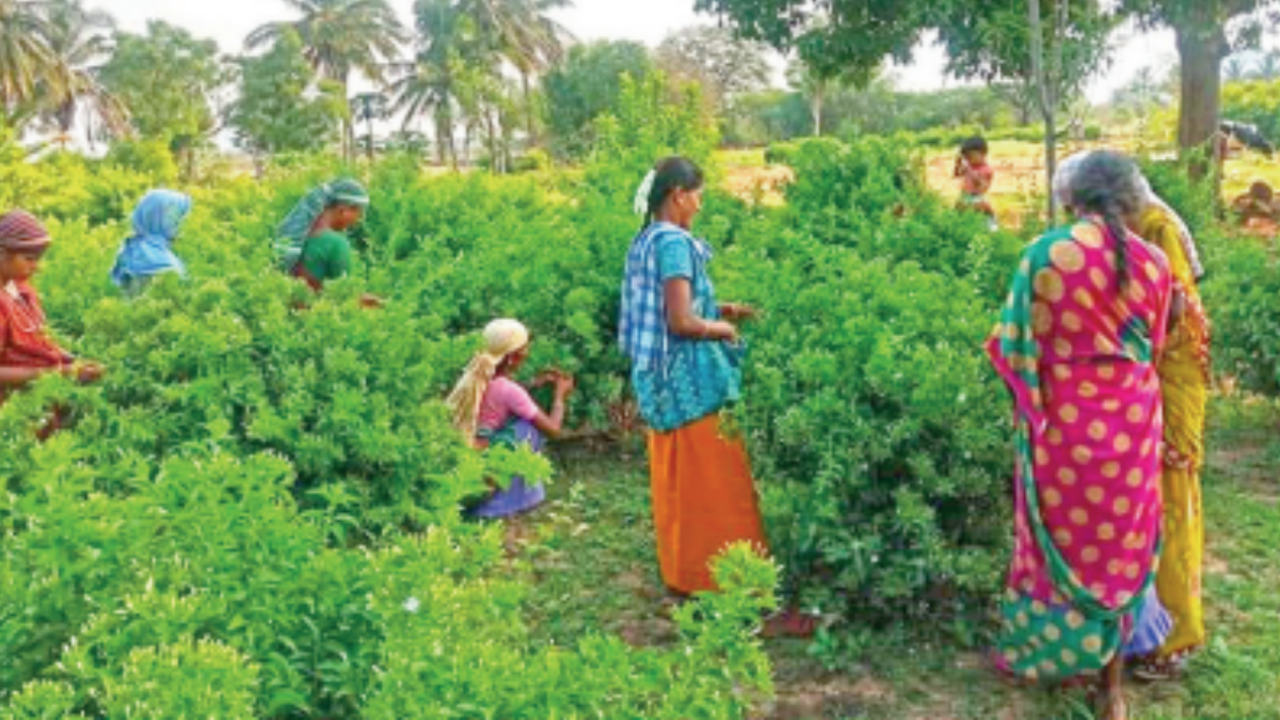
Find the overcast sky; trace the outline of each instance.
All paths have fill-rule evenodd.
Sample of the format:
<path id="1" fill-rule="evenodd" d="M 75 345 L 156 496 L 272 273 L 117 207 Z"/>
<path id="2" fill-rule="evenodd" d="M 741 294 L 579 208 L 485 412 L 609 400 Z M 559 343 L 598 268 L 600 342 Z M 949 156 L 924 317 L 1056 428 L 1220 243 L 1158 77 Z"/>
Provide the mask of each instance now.
<path id="1" fill-rule="evenodd" d="M 215 38 L 225 52 L 239 52 L 244 37 L 254 28 L 266 22 L 294 17 L 288 5 L 280 0 L 92 0 L 89 4 L 107 10 L 117 18 L 125 30 L 142 31 L 148 19 L 157 18 L 189 29 L 201 36 Z M 609 39 L 629 39 L 655 45 L 671 32 L 695 24 L 708 24 L 710 20 L 693 12 L 694 0 L 576 0 L 575 8 L 560 13 L 560 19 L 577 38 L 584 40 Z M 1123 37 L 1113 67 L 1091 85 L 1090 95 L 1093 100 L 1105 100 L 1114 88 L 1124 83 L 1143 66 L 1170 67 L 1176 59 L 1173 39 L 1168 33 L 1142 34 L 1129 32 Z M 944 55 L 938 47 L 925 46 L 918 49 L 916 60 L 910 67 L 895 68 L 894 73 L 903 89 L 918 90 L 935 89 L 950 84 L 943 72 Z M 409 21 L 413 0 L 390 0 L 405 21 Z"/>

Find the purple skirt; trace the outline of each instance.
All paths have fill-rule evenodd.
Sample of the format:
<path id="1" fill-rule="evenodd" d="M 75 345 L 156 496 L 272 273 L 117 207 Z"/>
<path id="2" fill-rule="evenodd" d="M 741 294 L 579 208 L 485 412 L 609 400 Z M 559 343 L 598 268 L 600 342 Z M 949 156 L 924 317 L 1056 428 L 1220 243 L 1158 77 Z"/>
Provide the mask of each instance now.
<path id="1" fill-rule="evenodd" d="M 1159 600 L 1154 582 L 1148 590 L 1141 606 L 1134 614 L 1134 626 L 1132 634 L 1123 650 L 1123 656 L 1126 660 L 1137 657 L 1145 657 L 1159 650 L 1173 629 L 1173 621 L 1171 616 Z"/>
<path id="2" fill-rule="evenodd" d="M 484 519 L 496 519 L 509 517 L 532 510 L 542 504 L 546 498 L 545 488 L 542 483 L 528 483 L 523 477 L 514 476 L 507 489 L 497 491 L 478 506 L 467 512 L 470 517 Z M 525 445 L 534 452 L 541 453 L 544 446 L 544 438 L 532 423 L 524 420 L 514 420 L 493 436 L 492 442 L 515 445 Z"/>

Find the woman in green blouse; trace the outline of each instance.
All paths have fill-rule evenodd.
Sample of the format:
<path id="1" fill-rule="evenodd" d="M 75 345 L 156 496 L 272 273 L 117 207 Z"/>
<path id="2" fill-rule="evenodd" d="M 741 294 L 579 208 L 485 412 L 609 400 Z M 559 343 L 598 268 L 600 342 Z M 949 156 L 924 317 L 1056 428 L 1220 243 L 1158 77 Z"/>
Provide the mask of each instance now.
<path id="1" fill-rule="evenodd" d="M 369 196 L 363 187 L 353 180 L 341 179 L 316 187 L 292 210 L 279 229 L 278 249 L 286 272 L 303 279 L 318 293 L 327 281 L 343 278 L 351 272 L 352 248 L 347 231 L 360 222 L 370 202 Z"/>

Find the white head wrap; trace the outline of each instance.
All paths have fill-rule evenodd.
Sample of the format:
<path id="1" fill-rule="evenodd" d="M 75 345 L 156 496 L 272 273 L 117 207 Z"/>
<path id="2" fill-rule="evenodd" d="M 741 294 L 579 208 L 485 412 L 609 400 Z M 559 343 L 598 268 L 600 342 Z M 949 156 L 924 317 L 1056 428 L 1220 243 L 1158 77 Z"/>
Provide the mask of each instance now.
<path id="1" fill-rule="evenodd" d="M 451 410 L 455 427 L 459 429 L 469 441 L 475 439 L 481 404 L 498 368 L 506 358 L 529 344 L 530 336 L 526 327 L 520 322 L 510 319 L 500 319 L 490 323 L 484 330 L 485 349 L 473 358 L 455 388 L 446 401 Z"/>

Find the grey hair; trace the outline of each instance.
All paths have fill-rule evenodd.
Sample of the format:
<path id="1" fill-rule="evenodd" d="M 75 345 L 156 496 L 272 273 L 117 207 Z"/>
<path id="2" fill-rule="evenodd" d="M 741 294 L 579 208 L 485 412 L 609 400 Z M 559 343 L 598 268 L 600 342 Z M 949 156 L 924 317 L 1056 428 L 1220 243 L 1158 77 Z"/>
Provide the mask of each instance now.
<path id="1" fill-rule="evenodd" d="M 1068 186 L 1073 207 L 1081 214 L 1095 215 L 1100 218 L 1112 235 L 1116 244 L 1116 271 L 1120 286 L 1123 290 L 1129 282 L 1128 251 L 1129 231 L 1125 220 L 1143 211 L 1149 203 L 1149 191 L 1136 164 L 1125 155 L 1110 150 L 1102 150 L 1090 154 L 1080 161 Z"/>
<path id="2" fill-rule="evenodd" d="M 1089 157 L 1093 151 L 1084 151 L 1067 157 L 1059 163 L 1054 175 L 1052 183 L 1052 191 L 1060 206 L 1066 209 L 1074 211 L 1075 207 L 1074 199 L 1071 193 L 1071 185 L 1077 175 L 1082 161 Z"/>

